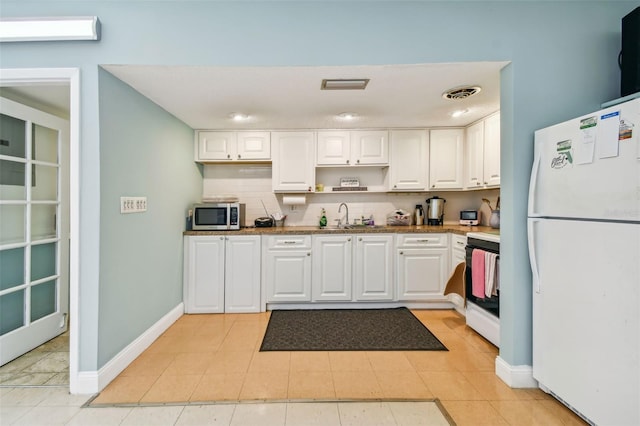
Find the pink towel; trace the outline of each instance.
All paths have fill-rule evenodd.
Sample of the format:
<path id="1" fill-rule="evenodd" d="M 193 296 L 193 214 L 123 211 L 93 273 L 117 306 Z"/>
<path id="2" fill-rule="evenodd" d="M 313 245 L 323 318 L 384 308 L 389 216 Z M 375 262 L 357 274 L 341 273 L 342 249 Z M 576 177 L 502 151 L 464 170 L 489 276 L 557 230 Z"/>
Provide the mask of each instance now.
<path id="1" fill-rule="evenodd" d="M 473 249 L 472 254 L 472 295 L 479 298 L 485 298 L 485 251 L 478 249 Z"/>

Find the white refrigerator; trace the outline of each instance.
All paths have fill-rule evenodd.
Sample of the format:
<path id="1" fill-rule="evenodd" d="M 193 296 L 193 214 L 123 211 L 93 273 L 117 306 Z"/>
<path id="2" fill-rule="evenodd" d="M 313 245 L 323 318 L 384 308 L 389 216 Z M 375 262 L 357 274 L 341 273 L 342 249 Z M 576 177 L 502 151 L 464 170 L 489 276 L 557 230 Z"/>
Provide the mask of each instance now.
<path id="1" fill-rule="evenodd" d="M 534 160 L 529 191 L 528 220 L 529 253 L 533 277 L 533 375 L 543 390 L 551 393 L 591 423 L 599 425 L 640 425 L 640 104 L 640 99 L 634 99 L 535 132 Z"/>

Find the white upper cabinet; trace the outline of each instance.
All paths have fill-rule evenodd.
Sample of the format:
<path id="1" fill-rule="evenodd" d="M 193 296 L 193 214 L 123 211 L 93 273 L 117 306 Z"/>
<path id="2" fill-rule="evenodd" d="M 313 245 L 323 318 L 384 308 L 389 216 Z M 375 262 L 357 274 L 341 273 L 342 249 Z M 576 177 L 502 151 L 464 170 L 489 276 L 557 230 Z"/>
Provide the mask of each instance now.
<path id="1" fill-rule="evenodd" d="M 319 131 L 317 134 L 317 166 L 323 166 L 383 165 L 388 165 L 388 132 L 385 130 L 373 130 L 371 131 Z"/>
<path id="2" fill-rule="evenodd" d="M 271 133 L 272 143 L 272 181 L 273 191 L 278 192 L 313 192 L 315 185 L 315 133 L 310 131 L 304 132 L 292 132 L 275 132 Z"/>
<path id="3" fill-rule="evenodd" d="M 500 113 L 498 112 L 481 121 L 474 124 L 466 129 L 465 153 L 465 188 L 471 189 L 476 188 L 495 187 L 500 185 Z"/>
<path id="4" fill-rule="evenodd" d="M 500 113 L 496 113 L 485 120 L 484 133 L 484 184 L 488 186 L 500 186 Z"/>
<path id="5" fill-rule="evenodd" d="M 430 133 L 429 175 L 430 189 L 463 189 L 463 183 L 464 129 L 443 129 L 439 130 L 431 130 Z"/>
<path id="6" fill-rule="evenodd" d="M 270 132 L 263 132 L 245 131 L 241 132 L 227 131 L 197 131 L 197 146 L 196 161 L 207 162 L 253 161 L 269 161 L 271 158 L 271 153 Z"/>
<path id="7" fill-rule="evenodd" d="M 422 191 L 427 190 L 428 186 L 429 168 L 429 136 L 427 130 L 390 130 L 390 161 L 389 172 L 390 176 L 389 185 L 389 189 L 393 191 Z"/>

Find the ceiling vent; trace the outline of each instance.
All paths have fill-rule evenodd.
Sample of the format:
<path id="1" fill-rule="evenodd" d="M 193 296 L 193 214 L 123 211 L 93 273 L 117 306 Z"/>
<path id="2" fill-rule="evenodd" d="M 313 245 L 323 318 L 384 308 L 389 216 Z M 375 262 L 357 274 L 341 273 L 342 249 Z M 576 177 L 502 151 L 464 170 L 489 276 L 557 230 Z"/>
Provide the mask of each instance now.
<path id="1" fill-rule="evenodd" d="M 452 89 L 451 89 L 443 93 L 442 97 L 445 99 L 456 100 L 465 99 L 474 95 L 481 91 L 481 87 L 477 86 L 464 86 Z"/>
<path id="2" fill-rule="evenodd" d="M 369 79 L 322 79 L 321 90 L 364 90 L 369 82 Z"/>

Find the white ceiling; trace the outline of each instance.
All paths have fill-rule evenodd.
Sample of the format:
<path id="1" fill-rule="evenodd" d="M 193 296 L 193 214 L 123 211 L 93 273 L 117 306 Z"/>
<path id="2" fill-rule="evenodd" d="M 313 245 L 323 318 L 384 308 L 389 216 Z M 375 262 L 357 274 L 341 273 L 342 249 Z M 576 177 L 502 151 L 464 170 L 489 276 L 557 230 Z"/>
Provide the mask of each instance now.
<path id="1" fill-rule="evenodd" d="M 366 66 L 266 67 L 200 67 L 121 65 L 102 65 L 105 69 L 194 129 L 285 129 L 308 128 L 376 128 L 464 126 L 499 109 L 500 71 L 508 62 L 475 62 L 436 64 Z M 338 91 L 319 89 L 324 78 L 369 78 L 370 82 L 365 90 Z M 480 93 L 466 99 L 454 101 L 442 99 L 442 93 L 449 89 L 466 85 L 482 86 Z M 356 119 L 349 122 L 337 120 L 336 113 L 351 112 L 358 114 Z M 232 121 L 228 115 L 233 112 L 249 114 L 249 120 L 240 123 Z M 456 119 L 449 114 L 456 109 L 469 109 L 468 113 Z"/>

